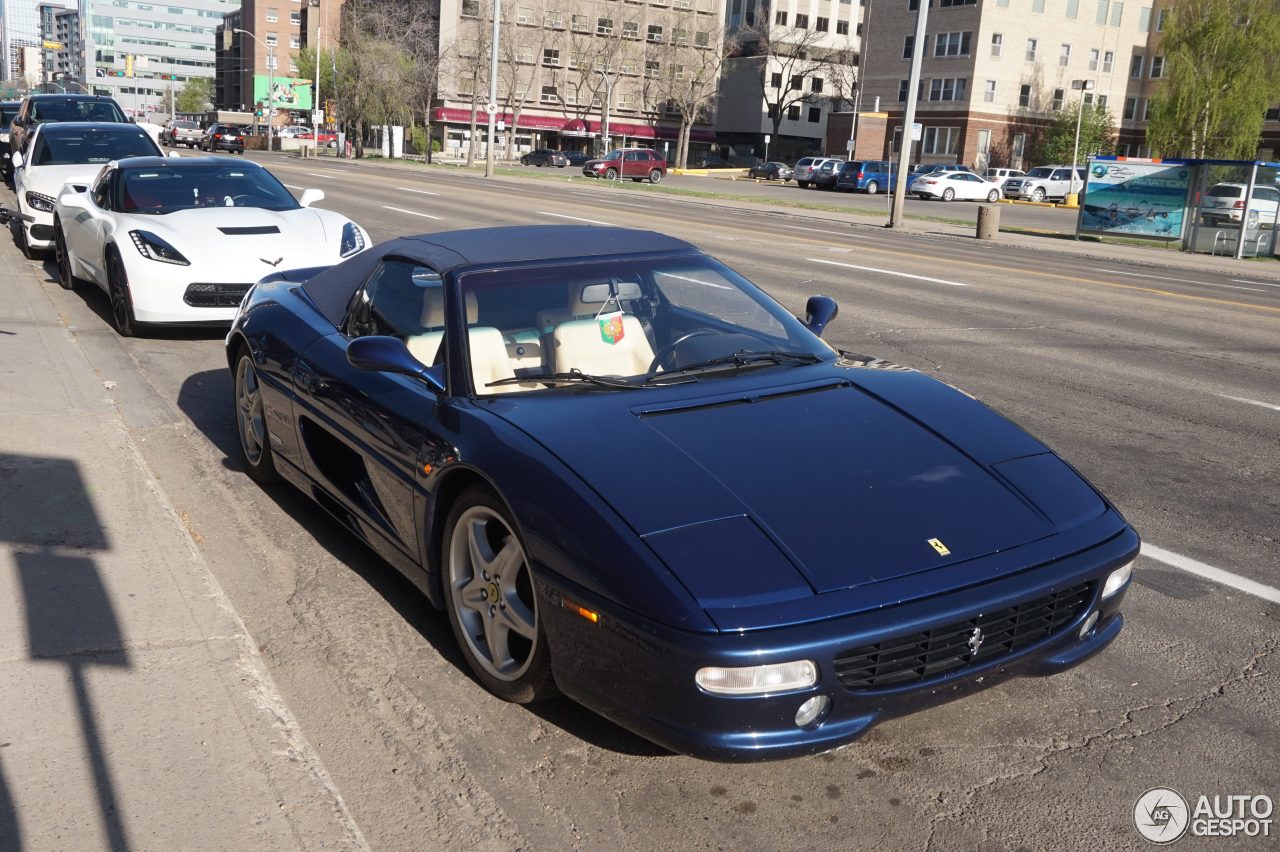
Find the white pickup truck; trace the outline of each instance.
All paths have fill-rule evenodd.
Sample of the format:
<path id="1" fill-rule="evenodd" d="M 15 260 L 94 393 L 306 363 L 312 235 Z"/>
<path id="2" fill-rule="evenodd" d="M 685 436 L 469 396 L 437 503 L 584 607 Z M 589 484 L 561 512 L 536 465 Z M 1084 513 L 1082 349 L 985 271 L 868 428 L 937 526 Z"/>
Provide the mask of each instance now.
<path id="1" fill-rule="evenodd" d="M 161 134 L 161 143 L 173 147 L 184 146 L 190 148 L 194 148 L 198 146 L 202 138 L 203 134 L 197 123 L 192 120 L 172 120 L 164 129 Z"/>

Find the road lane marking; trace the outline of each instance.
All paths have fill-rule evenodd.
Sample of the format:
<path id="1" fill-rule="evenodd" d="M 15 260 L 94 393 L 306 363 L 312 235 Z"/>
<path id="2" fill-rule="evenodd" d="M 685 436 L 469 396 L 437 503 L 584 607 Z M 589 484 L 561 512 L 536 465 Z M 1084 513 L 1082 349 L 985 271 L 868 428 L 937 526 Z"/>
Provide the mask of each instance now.
<path id="1" fill-rule="evenodd" d="M 1093 270 L 1112 274 L 1146 278 L 1158 280 L 1224 288 L 1257 292 L 1265 292 L 1255 288 L 1234 286 L 1232 285 L 1196 280 L 1129 272 L 1111 269 L 1094 268 Z"/>
<path id="2" fill-rule="evenodd" d="M 307 188 L 302 186 L 287 184 L 288 183 L 283 183 L 284 186 L 291 189 L 301 190 L 305 190 Z"/>
<path id="3" fill-rule="evenodd" d="M 541 215 L 544 215 L 604 226 L 615 227 L 612 223 L 560 214 L 544 211 L 535 211 Z"/>
<path id="4" fill-rule="evenodd" d="M 432 196 L 438 196 L 440 193 L 406 187 L 396 187 L 397 190 L 407 192 Z"/>
<path id="5" fill-rule="evenodd" d="M 802 226 L 796 226 L 781 224 L 776 224 L 775 227 L 786 229 L 803 231 L 807 233 L 813 233 L 830 235 L 842 237 L 846 237 L 852 239 L 858 239 L 857 236 L 844 232 L 837 232 L 815 229 Z"/>
<path id="6" fill-rule="evenodd" d="M 1223 394 L 1214 394 L 1217 396 L 1239 402 L 1253 405 L 1278 411 L 1280 411 L 1280 405 L 1234 396 Z"/>
<path id="7" fill-rule="evenodd" d="M 415 211 L 408 210 L 387 205 L 382 205 L 383 210 L 384 209 L 435 220 L 440 220 L 441 217 Z"/>
<path id="8" fill-rule="evenodd" d="M 808 258 L 809 261 L 817 263 L 838 266 L 846 268 L 875 272 L 887 275 L 953 286 L 969 286 L 964 283 L 918 275 L 880 268 L 870 267 L 814 258 Z"/>
<path id="9" fill-rule="evenodd" d="M 1144 542 L 1141 549 L 1141 555 L 1149 557 L 1167 565 L 1274 603 L 1280 604 L 1280 590 L 1257 582 L 1243 576 L 1214 567 Z"/>
<path id="10" fill-rule="evenodd" d="M 337 175 L 326 174 L 322 173 L 306 172 L 305 174 L 326 179 L 336 179 Z"/>
<path id="11" fill-rule="evenodd" d="M 1236 283 L 1247 284 L 1270 287 L 1280 288 L 1280 284 L 1276 283 L 1261 282 L 1257 281 L 1236 279 L 1231 279 Z"/>

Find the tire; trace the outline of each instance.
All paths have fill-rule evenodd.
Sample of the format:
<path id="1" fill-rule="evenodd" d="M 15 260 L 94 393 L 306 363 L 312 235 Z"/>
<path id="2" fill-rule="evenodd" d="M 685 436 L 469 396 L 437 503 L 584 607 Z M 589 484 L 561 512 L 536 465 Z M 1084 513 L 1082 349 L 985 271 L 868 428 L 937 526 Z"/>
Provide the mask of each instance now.
<path id="1" fill-rule="evenodd" d="M 999 200 L 1000 196 L 999 190 L 992 189 L 988 194 L 986 199 L 988 203 L 995 203 Z"/>
<path id="2" fill-rule="evenodd" d="M 443 534 L 441 557 L 444 602 L 451 625 L 463 655 L 478 681 L 497 697 L 525 705 L 558 695 L 552 674 L 546 637 L 538 612 L 538 603 L 527 556 L 515 530 L 516 526 L 503 502 L 488 487 L 474 486 L 464 491 L 452 507 Z"/>
<path id="3" fill-rule="evenodd" d="M 29 245 L 27 237 L 26 228 L 23 222 L 20 221 L 16 223 L 18 232 L 17 241 L 18 246 L 21 252 L 26 259 L 32 260 L 36 259 L 36 255 Z"/>
<path id="4" fill-rule="evenodd" d="M 1044 187 L 1037 187 L 1032 193 L 1032 200 L 1036 202 L 1044 202 L 1047 196 Z"/>
<path id="5" fill-rule="evenodd" d="M 527 157 L 521 159 L 521 165 L 526 167 L 529 166 L 529 162 Z"/>
<path id="6" fill-rule="evenodd" d="M 945 202 L 949 202 L 954 200 L 955 196 L 954 190 L 950 188 L 945 188 L 941 196 L 941 200 Z"/>
<path id="7" fill-rule="evenodd" d="M 261 385 L 252 356 L 245 345 L 237 351 L 234 384 L 234 403 L 237 428 L 247 475 L 256 482 L 263 485 L 273 483 L 280 478 L 275 466 L 261 395 Z"/>
<path id="8" fill-rule="evenodd" d="M 616 180 L 618 177 L 618 173 L 617 169 L 612 168 L 608 168 L 604 175 L 607 180 Z"/>
<path id="9" fill-rule="evenodd" d="M 797 186 L 802 189 L 807 189 L 809 186 L 809 181 L 797 181 Z"/>
<path id="10" fill-rule="evenodd" d="M 651 184 L 658 184 L 663 178 L 663 174 L 661 170 L 656 168 L 649 171 L 648 180 Z"/>
<path id="11" fill-rule="evenodd" d="M 59 272 L 58 284 L 65 290 L 75 290 L 78 283 L 73 274 L 68 253 L 66 248 L 65 239 L 60 226 L 60 222 L 56 217 L 53 224 L 55 235 L 55 257 Z"/>
<path id="12" fill-rule="evenodd" d="M 871 180 L 866 185 L 865 192 L 869 195 L 876 195 L 879 191 L 878 181 Z"/>
<path id="13" fill-rule="evenodd" d="M 121 337 L 137 337 L 137 325 L 128 288 L 127 275 L 117 251 L 111 250 L 108 261 L 108 289 L 111 305 L 113 326 Z"/>

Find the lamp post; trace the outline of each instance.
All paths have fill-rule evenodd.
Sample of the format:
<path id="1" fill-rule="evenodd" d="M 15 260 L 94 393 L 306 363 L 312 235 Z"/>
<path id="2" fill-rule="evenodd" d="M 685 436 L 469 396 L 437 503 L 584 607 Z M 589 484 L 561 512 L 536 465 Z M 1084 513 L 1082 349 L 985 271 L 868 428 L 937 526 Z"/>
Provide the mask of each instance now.
<path id="1" fill-rule="evenodd" d="M 267 149 L 271 150 L 273 146 L 274 86 L 274 50 L 272 46 L 261 41 L 252 33 L 241 28 L 233 28 L 233 31 L 239 34 L 248 36 L 257 43 L 265 47 L 267 51 L 268 61 L 268 86 L 266 110 L 267 114 Z"/>
<path id="2" fill-rule="evenodd" d="M 1077 120 L 1074 143 L 1069 192 L 1074 194 L 1077 175 L 1077 167 L 1081 126 L 1084 92 L 1093 90 L 1095 86 L 1095 80 L 1072 80 L 1072 89 L 1081 92 L 1077 107 Z"/>
<path id="3" fill-rule="evenodd" d="M 595 69 L 595 73 L 601 74 L 606 88 L 603 110 L 601 134 L 601 140 L 604 150 L 600 153 L 604 154 L 609 151 L 611 139 L 610 134 L 610 113 L 614 80 L 610 71 L 603 69 Z"/>
<path id="4" fill-rule="evenodd" d="M 497 78 L 498 74 L 498 62 L 501 10 L 501 0 L 494 0 L 494 14 L 492 31 L 489 102 L 486 106 L 488 120 L 487 125 L 486 166 L 485 177 L 492 177 L 494 173 L 494 156 L 496 145 Z"/>

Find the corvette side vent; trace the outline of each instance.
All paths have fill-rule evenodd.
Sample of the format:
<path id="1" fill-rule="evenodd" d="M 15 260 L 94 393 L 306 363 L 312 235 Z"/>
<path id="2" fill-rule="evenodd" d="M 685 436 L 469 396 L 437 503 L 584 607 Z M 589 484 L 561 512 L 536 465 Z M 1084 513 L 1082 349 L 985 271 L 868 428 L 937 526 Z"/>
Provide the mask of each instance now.
<path id="1" fill-rule="evenodd" d="M 895 687 L 931 680 L 976 664 L 983 664 L 1009 655 L 1052 636 L 1075 619 L 1088 605 L 1092 595 L 1091 583 L 1083 583 L 1042 598 L 927 631 L 847 650 L 836 657 L 835 666 L 838 680 L 847 688 L 854 691 Z"/>
<path id="2" fill-rule="evenodd" d="M 227 235 L 256 235 L 277 234 L 281 232 L 277 226 L 246 226 L 242 227 L 219 227 L 219 231 Z"/>

